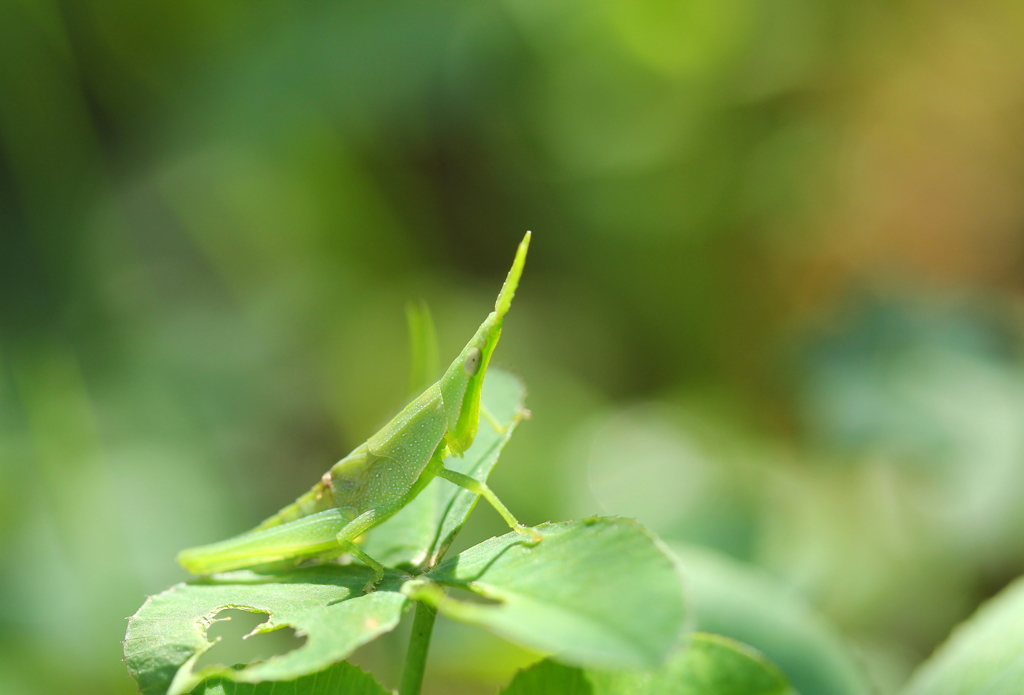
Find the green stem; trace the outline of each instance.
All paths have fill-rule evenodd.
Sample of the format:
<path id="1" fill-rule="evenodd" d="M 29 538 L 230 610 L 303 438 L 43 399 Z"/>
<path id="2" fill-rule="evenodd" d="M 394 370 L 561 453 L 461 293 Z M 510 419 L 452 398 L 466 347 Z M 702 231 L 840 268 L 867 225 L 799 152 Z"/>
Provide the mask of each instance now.
<path id="1" fill-rule="evenodd" d="M 419 695 L 421 689 L 432 632 L 437 612 L 435 608 L 422 601 L 417 601 L 413 625 L 400 687 L 399 695 Z"/>

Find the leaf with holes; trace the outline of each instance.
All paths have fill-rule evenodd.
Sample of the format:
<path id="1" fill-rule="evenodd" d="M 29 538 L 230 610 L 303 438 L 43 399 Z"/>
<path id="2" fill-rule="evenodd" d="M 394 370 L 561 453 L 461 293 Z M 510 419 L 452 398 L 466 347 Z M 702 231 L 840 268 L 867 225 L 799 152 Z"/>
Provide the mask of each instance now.
<path id="1" fill-rule="evenodd" d="M 242 683 L 223 677 L 212 677 L 203 681 L 190 695 L 390 695 L 371 675 L 348 663 L 342 662 L 317 673 L 288 681 L 277 681 L 254 684 Z"/>
<path id="2" fill-rule="evenodd" d="M 581 521 L 538 526 L 544 540 L 534 544 L 514 533 L 487 541 L 442 563 L 425 577 L 408 582 L 403 590 L 415 598 L 434 603 L 443 614 L 468 623 L 480 625 L 508 639 L 540 651 L 557 655 L 559 660 L 578 665 L 610 668 L 658 667 L 680 641 L 685 614 L 681 581 L 675 563 L 662 544 L 632 520 L 613 518 L 594 518 Z M 444 595 L 441 585 L 468 590 L 495 603 L 472 602 Z"/>
<path id="3" fill-rule="evenodd" d="M 235 572 L 172 587 L 166 591 L 149 598 L 130 620 L 124 649 L 129 670 L 145 695 L 177 695 L 188 692 L 205 677 L 214 676 L 233 682 L 287 681 L 315 673 L 343 659 L 360 646 L 395 628 L 409 600 L 398 591 L 402 577 L 390 571 L 375 593 L 363 594 L 362 588 L 373 572 L 362 566 L 324 565 L 275 573 Z M 205 635 L 212 619 L 225 607 L 267 613 L 271 618 L 255 631 L 266 632 L 289 625 L 307 641 L 292 652 L 240 669 L 213 666 L 193 672 L 196 660 L 212 645 Z"/>
<path id="4" fill-rule="evenodd" d="M 757 651 L 739 642 L 717 635 L 695 633 L 684 648 L 678 650 L 666 664 L 655 670 L 643 671 L 611 672 L 579 669 L 545 661 L 519 673 L 500 695 L 648 695 L 662 695 L 669 692 L 675 695 L 795 695 L 781 671 Z"/>
<path id="5" fill-rule="evenodd" d="M 444 554 L 472 511 L 478 499 L 478 495 L 437 477 L 415 499 L 392 518 L 370 531 L 363 547 L 366 552 L 386 566 L 422 569 L 434 566 Z M 474 443 L 462 457 L 450 457 L 444 461 L 446 467 L 485 482 L 516 427 L 527 414 L 524 406 L 525 388 L 520 380 L 507 372 L 492 367 L 488 372 L 483 388 L 482 405 L 495 420 L 493 424 L 482 418 Z"/>

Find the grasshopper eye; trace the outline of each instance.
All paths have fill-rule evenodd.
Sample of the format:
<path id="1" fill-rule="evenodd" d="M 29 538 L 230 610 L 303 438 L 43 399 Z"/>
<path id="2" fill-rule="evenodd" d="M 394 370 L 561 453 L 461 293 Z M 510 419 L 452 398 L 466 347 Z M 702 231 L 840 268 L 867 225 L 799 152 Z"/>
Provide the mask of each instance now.
<path id="1" fill-rule="evenodd" d="M 467 375 L 474 376 L 477 372 L 479 370 L 481 357 L 481 350 L 475 346 L 467 354 L 463 367 Z"/>

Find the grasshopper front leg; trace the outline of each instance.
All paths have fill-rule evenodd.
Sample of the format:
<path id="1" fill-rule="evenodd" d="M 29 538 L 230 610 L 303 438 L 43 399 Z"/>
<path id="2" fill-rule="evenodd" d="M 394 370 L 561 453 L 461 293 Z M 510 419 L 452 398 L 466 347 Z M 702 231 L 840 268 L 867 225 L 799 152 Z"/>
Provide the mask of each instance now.
<path id="1" fill-rule="evenodd" d="M 344 541 L 339 543 L 344 551 L 349 553 L 371 568 L 374 572 L 374 578 L 366 583 L 363 588 L 364 593 L 369 593 L 375 590 L 377 584 L 381 582 L 384 576 L 384 566 L 379 562 L 367 554 L 354 543 L 350 541 Z"/>
<path id="2" fill-rule="evenodd" d="M 351 554 L 374 571 L 374 578 L 366 583 L 363 588 L 364 593 L 369 593 L 375 590 L 376 585 L 384 578 L 384 566 L 379 562 L 367 554 L 353 541 L 379 522 L 377 510 L 371 509 L 354 519 L 338 532 L 336 538 L 341 551 Z"/>
<path id="3" fill-rule="evenodd" d="M 513 530 L 521 535 L 528 536 L 536 542 L 542 541 L 542 536 L 536 531 L 521 524 L 491 490 L 487 484 L 462 473 L 443 467 L 437 472 L 438 476 L 486 499 Z"/>

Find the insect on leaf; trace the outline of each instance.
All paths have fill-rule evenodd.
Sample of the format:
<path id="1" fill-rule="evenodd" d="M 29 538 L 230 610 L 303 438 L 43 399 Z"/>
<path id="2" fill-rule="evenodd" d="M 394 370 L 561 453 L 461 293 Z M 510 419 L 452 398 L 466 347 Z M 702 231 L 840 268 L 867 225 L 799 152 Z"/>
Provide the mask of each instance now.
<path id="1" fill-rule="evenodd" d="M 389 519 L 411 503 L 437 476 L 482 495 L 518 534 L 532 537 L 536 535 L 521 525 L 485 483 L 443 466 L 445 453 L 464 454 L 474 444 L 482 416 L 499 433 L 507 432 L 481 405 L 482 388 L 493 351 L 500 340 L 504 319 L 518 286 L 531 239 L 530 231 L 524 235 L 494 306 L 470 340 L 438 380 L 423 391 L 372 436 L 331 467 L 310 489 L 251 530 L 228 539 L 181 550 L 176 560 L 196 576 L 279 563 L 331 558 L 345 551 L 376 570 L 372 579 L 367 582 L 366 591 L 384 579 L 384 566 L 359 546 L 368 531 Z"/>

